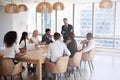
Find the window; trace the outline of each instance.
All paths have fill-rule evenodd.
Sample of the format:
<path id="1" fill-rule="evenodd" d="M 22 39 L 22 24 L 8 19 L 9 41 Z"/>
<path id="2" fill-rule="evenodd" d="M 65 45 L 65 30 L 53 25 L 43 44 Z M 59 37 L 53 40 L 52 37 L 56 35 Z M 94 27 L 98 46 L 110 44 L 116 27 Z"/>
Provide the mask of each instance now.
<path id="1" fill-rule="evenodd" d="M 115 43 L 115 48 L 118 49 L 120 49 L 120 29 L 119 31 L 120 27 L 120 2 L 117 2 L 116 5 L 116 22 L 115 26 L 116 24 L 115 31 L 115 38 L 118 38 L 116 39 L 114 45 Z M 118 39 L 119 39 L 119 40 L 118 41 Z"/>
<path id="2" fill-rule="evenodd" d="M 95 37 L 106 37 L 104 38 L 112 37 L 113 39 L 114 35 L 114 6 L 113 4 L 113 8 L 107 8 L 103 9 L 99 8 L 99 3 L 95 3 L 94 8 L 94 30 L 93 28 L 94 32 L 93 32 Z"/>
<path id="3" fill-rule="evenodd" d="M 114 19 L 115 15 L 114 17 L 115 13 L 114 15 L 114 8 L 115 8 L 113 4 L 113 8 L 105 8 L 103 9 L 99 8 L 99 3 L 95 3 L 94 6 L 94 24 L 93 31 L 94 37 L 98 38 L 96 40 L 95 38 L 96 45 L 97 47 L 112 48 L 113 48 L 114 44 L 114 27 L 115 29 L 114 23 L 115 25 Z M 108 39 L 111 38 L 113 39 Z"/>
<path id="4" fill-rule="evenodd" d="M 51 13 L 41 13 L 42 25 L 42 34 L 45 34 L 46 27 L 47 28 L 51 29 Z"/>
<path id="5" fill-rule="evenodd" d="M 111 39 L 95 39 L 96 48 L 97 47 L 108 48 L 113 48 L 113 40 Z"/>
<path id="6" fill-rule="evenodd" d="M 76 36 L 87 36 L 85 35 L 89 32 L 92 32 L 92 4 L 76 4 L 75 7 L 75 17 L 74 30 Z"/>
<path id="7" fill-rule="evenodd" d="M 116 25 L 115 32 L 115 36 L 116 38 L 120 38 L 120 2 L 117 2 L 116 5 Z"/>
<path id="8" fill-rule="evenodd" d="M 120 40 L 115 40 L 115 41 L 114 45 L 115 43 L 115 48 L 118 49 L 120 49 Z"/>
<path id="9" fill-rule="evenodd" d="M 75 38 L 75 39 L 77 43 L 77 45 L 79 45 L 81 41 L 85 39 L 86 38 Z"/>
<path id="10" fill-rule="evenodd" d="M 37 13 L 37 31 L 38 29 L 40 33 L 43 34 L 45 33 L 45 29 L 47 28 L 51 29 L 51 33 L 52 35 L 55 31 L 55 12 L 54 11 L 51 13 Z M 52 16 L 52 17 L 51 18 L 51 16 Z"/>
<path id="11" fill-rule="evenodd" d="M 56 27 L 58 26 L 55 26 L 55 19 L 56 21 L 55 16 L 55 9 L 51 14 L 51 32 L 52 36 L 56 31 Z"/>

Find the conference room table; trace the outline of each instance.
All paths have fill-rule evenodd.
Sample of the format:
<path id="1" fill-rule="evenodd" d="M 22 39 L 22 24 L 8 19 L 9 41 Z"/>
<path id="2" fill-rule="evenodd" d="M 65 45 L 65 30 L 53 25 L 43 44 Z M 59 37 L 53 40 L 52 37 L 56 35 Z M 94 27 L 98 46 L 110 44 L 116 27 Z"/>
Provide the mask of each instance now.
<path id="1" fill-rule="evenodd" d="M 38 80 L 42 80 L 42 65 L 44 62 L 47 56 L 48 48 L 48 47 L 46 44 L 43 48 L 43 46 L 30 51 L 26 51 L 26 54 L 24 56 L 18 57 L 17 57 L 20 61 L 27 62 L 35 64 L 37 64 L 38 72 Z"/>

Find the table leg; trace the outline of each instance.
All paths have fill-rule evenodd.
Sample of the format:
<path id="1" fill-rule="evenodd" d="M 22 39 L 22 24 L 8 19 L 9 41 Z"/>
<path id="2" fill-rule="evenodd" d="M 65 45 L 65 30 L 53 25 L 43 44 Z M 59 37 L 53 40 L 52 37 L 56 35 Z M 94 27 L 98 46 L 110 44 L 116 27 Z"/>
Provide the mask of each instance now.
<path id="1" fill-rule="evenodd" d="M 42 65 L 40 60 L 38 60 L 38 65 L 37 63 L 38 69 L 38 80 L 42 80 Z"/>

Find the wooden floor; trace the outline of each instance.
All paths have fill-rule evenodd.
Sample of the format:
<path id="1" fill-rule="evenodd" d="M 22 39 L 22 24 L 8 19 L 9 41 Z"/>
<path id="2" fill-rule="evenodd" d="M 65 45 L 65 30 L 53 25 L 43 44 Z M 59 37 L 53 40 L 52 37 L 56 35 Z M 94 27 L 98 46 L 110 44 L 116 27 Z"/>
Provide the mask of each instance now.
<path id="1" fill-rule="evenodd" d="M 109 53 L 105 53 L 97 52 L 93 61 L 94 65 L 94 70 L 92 73 L 90 70 L 87 63 L 86 66 L 84 63 L 86 62 L 82 62 L 81 71 L 82 75 L 83 76 L 79 77 L 79 73 L 77 72 L 76 71 L 76 76 L 77 80 L 120 80 L 120 55 L 118 54 Z M 22 73 L 23 77 L 23 80 L 37 80 L 37 74 L 36 72 L 32 73 L 29 73 L 28 74 L 27 69 Z M 14 76 L 14 79 L 12 80 L 20 80 L 19 77 L 20 76 Z M 70 76 L 69 80 L 75 80 L 73 75 L 71 73 L 71 78 Z M 65 80 L 64 75 L 61 79 L 61 80 Z M 5 79 L 0 79 L 0 80 L 4 80 Z M 10 80 L 9 77 L 8 80 Z"/>

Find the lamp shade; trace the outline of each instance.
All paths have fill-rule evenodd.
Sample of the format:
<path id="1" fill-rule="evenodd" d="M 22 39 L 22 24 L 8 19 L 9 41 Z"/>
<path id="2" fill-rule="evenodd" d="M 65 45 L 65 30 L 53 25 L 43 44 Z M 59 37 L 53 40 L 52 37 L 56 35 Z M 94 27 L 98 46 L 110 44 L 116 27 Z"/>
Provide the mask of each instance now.
<path id="1" fill-rule="evenodd" d="M 51 13 L 53 9 L 51 4 L 48 2 L 42 2 L 38 4 L 36 8 L 36 11 L 42 13 Z"/>
<path id="2" fill-rule="evenodd" d="M 19 7 L 15 4 L 7 4 L 4 9 L 5 13 L 18 13 L 19 11 Z"/>
<path id="3" fill-rule="evenodd" d="M 100 8 L 112 8 L 113 6 L 113 4 L 111 0 L 102 0 L 99 5 Z"/>
<path id="4" fill-rule="evenodd" d="M 64 10 L 64 4 L 61 2 L 57 2 L 53 4 L 53 9 L 56 10 Z"/>
<path id="5" fill-rule="evenodd" d="M 20 11 L 27 11 L 28 9 L 26 5 L 24 4 L 20 4 L 19 6 L 18 4 L 19 10 Z"/>

